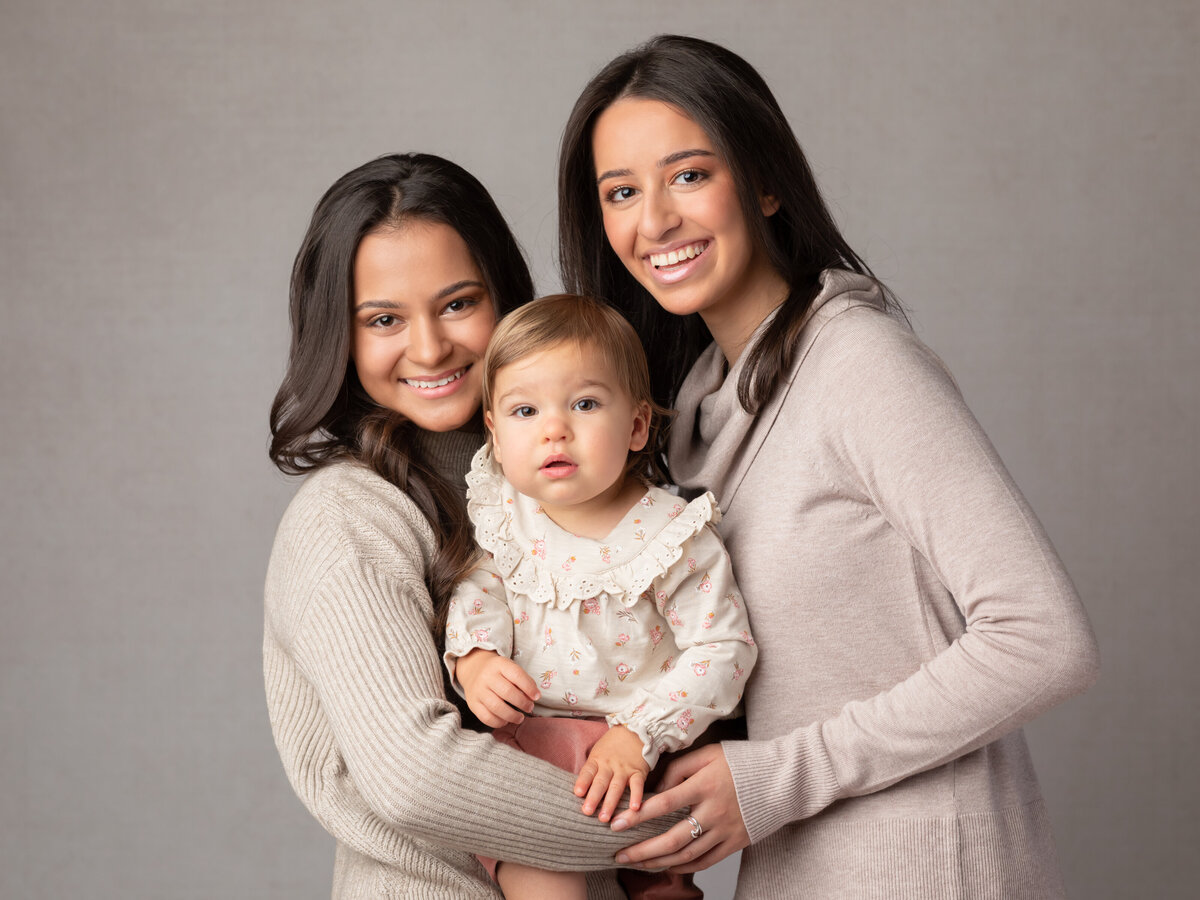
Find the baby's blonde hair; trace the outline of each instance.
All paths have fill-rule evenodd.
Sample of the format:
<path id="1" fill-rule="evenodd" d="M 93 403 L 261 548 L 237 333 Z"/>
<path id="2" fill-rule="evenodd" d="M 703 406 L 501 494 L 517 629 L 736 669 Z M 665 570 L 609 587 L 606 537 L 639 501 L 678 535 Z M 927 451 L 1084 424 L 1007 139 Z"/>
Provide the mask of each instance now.
<path id="1" fill-rule="evenodd" d="M 494 414 L 494 388 L 498 372 L 504 367 L 564 343 L 589 346 L 597 350 L 619 378 L 620 384 L 636 405 L 647 404 L 650 410 L 648 439 L 643 450 L 630 452 L 626 472 L 648 483 L 662 483 L 667 481 L 660 463 L 668 424 L 674 413 L 655 404 L 652 397 L 647 360 L 640 340 L 630 323 L 615 309 L 599 301 L 579 295 L 563 293 L 539 298 L 515 309 L 502 319 L 493 333 L 483 360 L 482 408 Z"/>

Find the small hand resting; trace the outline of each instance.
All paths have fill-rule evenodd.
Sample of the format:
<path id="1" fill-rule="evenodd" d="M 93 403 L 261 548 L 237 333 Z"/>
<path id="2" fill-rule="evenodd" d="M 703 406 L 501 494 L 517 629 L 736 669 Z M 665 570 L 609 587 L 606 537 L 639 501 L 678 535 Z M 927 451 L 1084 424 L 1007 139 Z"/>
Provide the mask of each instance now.
<path id="1" fill-rule="evenodd" d="M 712 744 L 672 761 L 665 770 L 657 793 L 645 802 L 640 810 L 623 811 L 611 826 L 614 831 L 621 831 L 679 809 L 690 806 L 690 814 L 703 828 L 702 835 L 692 838 L 693 827 L 687 819 L 676 824 L 662 834 L 633 845 L 620 852 L 615 859 L 620 864 L 632 864 L 635 868 L 656 869 L 665 867 L 677 874 L 696 872 L 707 868 L 729 855 L 748 846 L 750 841 L 739 807 L 731 773 L 720 745 Z"/>
<path id="2" fill-rule="evenodd" d="M 623 725 L 616 725 L 611 728 L 595 743 L 576 781 L 574 791 L 576 796 L 584 797 L 582 812 L 591 816 L 600 803 L 599 821 L 607 822 L 611 819 L 627 786 L 630 791 L 630 810 L 639 809 L 649 768 L 642 755 L 643 740 Z"/>
<path id="3" fill-rule="evenodd" d="M 476 648 L 456 662 L 454 674 L 463 688 L 468 706 L 484 725 L 495 729 L 508 724 L 520 724 L 526 717 L 522 714 L 531 712 L 541 694 L 534 681 L 517 663 L 490 650 Z"/>

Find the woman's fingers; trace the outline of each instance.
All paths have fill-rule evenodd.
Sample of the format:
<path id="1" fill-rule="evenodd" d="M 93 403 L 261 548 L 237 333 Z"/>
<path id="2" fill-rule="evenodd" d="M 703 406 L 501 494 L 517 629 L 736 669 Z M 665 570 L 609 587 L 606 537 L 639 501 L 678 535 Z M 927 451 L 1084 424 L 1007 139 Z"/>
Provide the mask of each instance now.
<path id="1" fill-rule="evenodd" d="M 639 810 L 630 809 L 622 812 L 612 825 L 613 831 L 622 831 L 692 804 L 692 791 L 690 785 L 686 783 L 655 794 L 643 802 Z M 695 800 L 699 801 L 698 795 Z"/>
<path id="2" fill-rule="evenodd" d="M 709 746 L 672 760 L 665 769 L 658 785 L 659 790 L 664 791 L 676 787 L 696 772 L 703 768 L 709 762 Z"/>
<path id="3" fill-rule="evenodd" d="M 691 825 L 685 819 L 660 835 L 629 847 L 617 854 L 617 862 L 623 864 L 636 864 L 638 868 L 660 868 L 672 863 L 665 863 L 661 860 L 671 860 L 677 862 L 684 862 L 698 857 L 717 843 L 718 838 L 703 834 L 698 838 L 691 837 Z"/>

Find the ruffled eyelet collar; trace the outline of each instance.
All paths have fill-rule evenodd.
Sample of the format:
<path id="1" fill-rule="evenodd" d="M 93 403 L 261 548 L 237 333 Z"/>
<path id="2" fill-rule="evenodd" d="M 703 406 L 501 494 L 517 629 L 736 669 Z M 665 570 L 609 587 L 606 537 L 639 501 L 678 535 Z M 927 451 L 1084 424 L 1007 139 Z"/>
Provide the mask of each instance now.
<path id="1" fill-rule="evenodd" d="M 682 556 L 685 543 L 702 530 L 707 523 L 720 521 L 720 512 L 711 493 L 705 492 L 689 503 L 662 489 L 652 486 L 609 536 L 599 541 L 568 533 L 542 512 L 536 501 L 517 492 L 503 477 L 487 445 L 475 455 L 467 480 L 468 513 L 475 527 L 475 537 L 480 546 L 491 554 L 508 591 L 564 610 L 573 603 L 606 594 L 628 607 Z"/>

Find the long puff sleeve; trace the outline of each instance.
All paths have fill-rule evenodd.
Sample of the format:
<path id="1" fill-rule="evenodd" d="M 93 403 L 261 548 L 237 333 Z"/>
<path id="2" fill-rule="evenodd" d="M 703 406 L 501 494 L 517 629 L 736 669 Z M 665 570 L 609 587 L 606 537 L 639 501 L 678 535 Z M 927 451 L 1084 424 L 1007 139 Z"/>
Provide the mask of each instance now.
<path id="1" fill-rule="evenodd" d="M 741 698 L 742 690 L 758 656 L 743 601 L 735 583 L 730 560 L 713 525 L 707 523 L 684 546 L 681 558 L 652 588 L 656 608 L 663 617 L 676 650 L 664 664 L 664 671 L 641 676 L 641 683 L 624 708 L 607 717 L 610 725 L 623 724 L 643 739 L 645 761 L 653 768 L 661 754 L 687 747 L 716 720 L 733 714 Z"/>
<path id="2" fill-rule="evenodd" d="M 475 649 L 487 649 L 510 659 L 513 651 L 513 614 L 507 602 L 507 594 L 503 581 L 496 571 L 493 560 L 488 555 L 456 588 L 449 606 L 443 659 L 455 690 L 461 695 L 463 690 L 455 675 L 455 662 Z"/>

